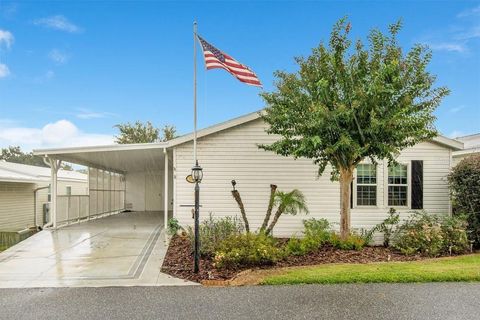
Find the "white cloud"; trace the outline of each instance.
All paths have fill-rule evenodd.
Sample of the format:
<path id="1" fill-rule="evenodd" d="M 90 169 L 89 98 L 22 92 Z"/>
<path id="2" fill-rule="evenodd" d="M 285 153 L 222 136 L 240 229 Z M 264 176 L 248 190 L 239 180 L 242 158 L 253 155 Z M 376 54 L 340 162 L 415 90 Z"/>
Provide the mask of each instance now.
<path id="1" fill-rule="evenodd" d="M 478 38 L 480 38 L 480 25 L 477 25 L 462 31 L 455 35 L 455 39 L 462 40 L 468 40 Z"/>
<path id="2" fill-rule="evenodd" d="M 480 5 L 476 6 L 478 7 L 471 8 L 463 11 L 458 14 L 457 17 L 461 18 L 464 17 L 475 16 L 479 16 L 480 14 Z"/>
<path id="3" fill-rule="evenodd" d="M 113 136 L 109 135 L 86 133 L 77 128 L 72 122 L 64 119 L 51 123 L 47 124 L 41 128 L 13 126 L 4 128 L 0 128 L 0 146 L 16 145 L 20 145 L 22 149 L 29 150 L 36 148 L 59 147 L 78 146 L 101 145 L 113 144 Z"/>
<path id="4" fill-rule="evenodd" d="M 0 79 L 3 78 L 7 77 L 10 73 L 9 69 L 7 65 L 3 64 L 0 63 Z"/>
<path id="5" fill-rule="evenodd" d="M 65 53 L 57 49 L 53 49 L 49 52 L 48 56 L 52 61 L 58 64 L 63 64 L 67 62 L 69 58 L 69 56 Z"/>
<path id="6" fill-rule="evenodd" d="M 467 49 L 464 44 L 449 42 L 444 42 L 442 43 L 432 43 L 428 44 L 431 49 L 435 51 L 440 51 L 457 52 L 462 53 L 466 51 L 467 51 Z"/>
<path id="7" fill-rule="evenodd" d="M 452 113 L 457 113 L 463 109 L 464 109 L 465 106 L 461 105 L 461 106 L 454 107 L 448 110 Z"/>
<path id="8" fill-rule="evenodd" d="M 14 41 L 14 37 L 12 33 L 6 30 L 4 30 L 0 29 L 0 48 L 3 44 L 7 49 L 10 49 Z"/>
<path id="9" fill-rule="evenodd" d="M 117 116 L 116 114 L 107 112 L 98 112 L 87 109 L 81 108 L 78 109 L 78 113 L 75 114 L 76 117 L 80 119 L 90 119 L 103 118 L 113 116 Z"/>
<path id="10" fill-rule="evenodd" d="M 38 19 L 33 22 L 36 25 L 42 26 L 53 29 L 72 33 L 77 33 L 82 31 L 82 29 L 73 23 L 68 20 L 65 16 L 61 15 L 54 15 L 56 16 L 52 16 Z"/>

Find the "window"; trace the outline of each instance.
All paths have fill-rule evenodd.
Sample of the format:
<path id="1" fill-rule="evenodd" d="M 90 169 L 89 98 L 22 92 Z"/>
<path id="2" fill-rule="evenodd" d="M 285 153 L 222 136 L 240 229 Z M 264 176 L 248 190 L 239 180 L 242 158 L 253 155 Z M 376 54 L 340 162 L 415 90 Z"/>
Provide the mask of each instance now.
<path id="1" fill-rule="evenodd" d="M 48 192 L 47 201 L 50 202 L 51 202 L 51 186 L 49 183 L 48 188 Z"/>
<path id="2" fill-rule="evenodd" d="M 394 166 L 389 166 L 388 171 L 388 206 L 407 206 L 408 179 L 408 174 L 407 165 L 399 164 Z"/>
<path id="3" fill-rule="evenodd" d="M 72 192 L 72 187 L 70 186 L 66 186 L 66 195 L 71 196 Z"/>
<path id="4" fill-rule="evenodd" d="M 357 191 L 357 206 L 375 206 L 377 203 L 377 187 L 376 166 L 373 164 L 358 164 L 357 167 L 357 175 L 356 179 Z"/>

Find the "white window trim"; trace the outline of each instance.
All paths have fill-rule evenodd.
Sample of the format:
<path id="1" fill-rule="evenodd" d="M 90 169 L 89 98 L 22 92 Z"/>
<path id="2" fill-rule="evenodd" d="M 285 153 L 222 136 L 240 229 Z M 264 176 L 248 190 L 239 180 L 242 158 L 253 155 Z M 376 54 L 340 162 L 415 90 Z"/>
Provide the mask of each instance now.
<path id="1" fill-rule="evenodd" d="M 353 209 L 372 208 L 378 208 L 380 207 L 380 203 L 379 198 L 380 200 L 379 189 L 379 181 L 380 174 L 379 176 L 379 171 L 381 164 L 382 163 L 378 162 L 375 167 L 376 169 L 376 183 L 374 184 L 361 184 L 359 185 L 375 186 L 376 188 L 376 205 L 358 205 L 357 198 L 357 171 L 356 167 L 354 170 L 353 181 L 353 186 L 351 191 L 353 195 Z M 360 163 L 358 164 L 374 164 L 370 161 L 364 161 Z"/>
<path id="2" fill-rule="evenodd" d="M 406 165 L 407 167 L 407 205 L 405 206 L 393 206 L 389 205 L 388 198 L 388 188 L 390 184 L 388 182 L 389 172 L 389 168 L 388 161 L 385 165 L 384 186 L 384 202 L 387 208 L 404 209 L 410 209 L 411 207 L 411 162 L 409 161 L 396 161 L 401 165 Z M 395 185 L 397 184 L 393 184 L 391 185 Z M 398 186 L 402 186 L 404 185 L 400 185 Z"/>

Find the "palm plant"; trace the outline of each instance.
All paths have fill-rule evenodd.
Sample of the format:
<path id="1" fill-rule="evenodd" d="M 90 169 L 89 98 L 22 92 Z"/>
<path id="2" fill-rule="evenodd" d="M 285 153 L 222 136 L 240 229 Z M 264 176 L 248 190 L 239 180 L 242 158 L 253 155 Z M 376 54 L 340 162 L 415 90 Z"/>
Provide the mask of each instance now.
<path id="1" fill-rule="evenodd" d="M 274 215 L 273 219 L 268 227 L 265 231 L 266 234 L 270 234 L 282 214 L 288 214 L 295 215 L 303 212 L 308 214 L 308 210 L 305 198 L 301 190 L 295 189 L 289 192 L 277 191 L 275 194 L 275 205 L 277 206 L 277 210 Z"/>

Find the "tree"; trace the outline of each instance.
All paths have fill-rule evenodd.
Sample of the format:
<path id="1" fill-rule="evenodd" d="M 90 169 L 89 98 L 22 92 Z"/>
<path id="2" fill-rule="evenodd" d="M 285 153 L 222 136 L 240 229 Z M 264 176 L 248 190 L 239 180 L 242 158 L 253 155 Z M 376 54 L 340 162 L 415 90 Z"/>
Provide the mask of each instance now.
<path id="1" fill-rule="evenodd" d="M 299 189 L 295 189 L 289 192 L 275 191 L 274 203 L 277 205 L 277 209 L 273 218 L 268 227 L 265 231 L 266 234 L 270 234 L 278 221 L 281 215 L 284 213 L 292 215 L 295 215 L 302 212 L 308 213 L 308 209 L 306 203 L 303 193 Z"/>
<path id="2" fill-rule="evenodd" d="M 472 155 L 464 159 L 454 167 L 448 177 L 453 203 L 454 215 L 466 215 L 470 237 L 475 242 L 475 247 L 480 248 L 480 155 Z"/>
<path id="3" fill-rule="evenodd" d="M 10 146 L 7 148 L 1 148 L 0 160 L 4 160 L 10 162 L 31 165 L 44 167 L 48 167 L 43 161 L 42 157 L 34 155 L 32 152 L 23 152 L 19 146 Z"/>
<path id="4" fill-rule="evenodd" d="M 176 130 L 175 126 L 169 125 L 165 125 L 162 129 L 162 139 L 161 139 L 163 142 L 171 140 L 177 137 Z"/>
<path id="5" fill-rule="evenodd" d="M 119 129 L 120 132 L 118 136 L 115 136 L 115 142 L 119 144 L 145 143 L 149 143 L 161 141 L 167 141 L 172 139 L 176 137 L 176 130 L 175 126 L 165 125 L 161 130 L 153 126 L 151 122 L 147 121 L 148 122 L 144 123 L 137 121 L 133 124 L 129 123 L 115 125 L 114 127 Z M 160 132 L 162 132 L 163 136 L 160 136 Z"/>
<path id="6" fill-rule="evenodd" d="M 369 32 L 367 49 L 359 39 L 352 49 L 349 37 L 350 25 L 344 17 L 334 25 L 328 45 L 320 44 L 308 58 L 295 58 L 300 70 L 295 73 L 276 71 L 275 91 L 261 94 L 267 105 L 263 120 L 270 125 L 266 133 L 279 135 L 280 139 L 272 144 L 259 147 L 286 156 L 310 158 L 319 166 L 318 174 L 322 174 L 329 163 L 332 168 L 332 180 L 339 180 L 341 201 L 340 226 L 342 239 L 347 237 L 350 230 L 350 189 L 355 166 L 367 157 L 375 163 L 381 159 L 388 159 L 389 163 L 395 163 L 395 158 L 401 150 L 436 136 L 433 112 L 450 90 L 444 87 L 433 88 L 436 78 L 426 70 L 431 58 L 431 51 L 426 47 L 418 44 L 413 46 L 409 52 L 404 55 L 397 41 L 397 34 L 401 28 L 400 22 L 390 25 L 388 35 L 376 29 Z"/>
<path id="7" fill-rule="evenodd" d="M 145 143 L 150 143 L 159 141 L 159 129 L 154 127 L 151 122 L 147 121 L 145 124 L 137 120 L 134 124 L 129 123 L 123 124 L 118 124 L 114 126 L 119 129 L 120 133 L 118 136 L 115 136 L 115 142 L 119 144 Z"/>

